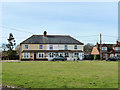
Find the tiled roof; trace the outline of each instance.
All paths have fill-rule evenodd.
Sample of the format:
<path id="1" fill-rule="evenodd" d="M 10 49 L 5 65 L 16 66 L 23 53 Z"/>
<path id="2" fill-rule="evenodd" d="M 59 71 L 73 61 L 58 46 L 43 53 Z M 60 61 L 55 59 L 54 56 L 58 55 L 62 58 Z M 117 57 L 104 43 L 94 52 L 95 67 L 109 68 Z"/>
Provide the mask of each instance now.
<path id="1" fill-rule="evenodd" d="M 119 46 L 120 48 L 120 45 L 116 44 L 101 44 L 101 47 L 107 47 L 107 51 L 101 51 L 104 52 L 110 53 L 115 52 L 119 52 L 114 50 L 113 51 L 113 47 L 115 47 Z M 99 51 L 100 51 L 100 44 L 98 44 L 98 48 L 97 45 L 95 45 Z"/>
<path id="2" fill-rule="evenodd" d="M 21 42 L 21 44 L 79 44 L 83 45 L 83 43 L 79 41 L 68 35 L 46 35 L 48 36 L 40 35 L 32 35 L 32 36 L 25 40 L 26 41 Z"/>

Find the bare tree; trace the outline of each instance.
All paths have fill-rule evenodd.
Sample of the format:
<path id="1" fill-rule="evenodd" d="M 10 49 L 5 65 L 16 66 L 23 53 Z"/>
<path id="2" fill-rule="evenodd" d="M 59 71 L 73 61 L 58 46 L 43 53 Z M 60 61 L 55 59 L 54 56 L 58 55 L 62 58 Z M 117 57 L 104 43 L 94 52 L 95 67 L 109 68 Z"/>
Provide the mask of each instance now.
<path id="1" fill-rule="evenodd" d="M 93 44 L 87 43 L 84 47 L 85 54 L 86 53 L 91 53 L 92 50 L 94 46 Z"/>
<path id="2" fill-rule="evenodd" d="M 20 45 L 17 45 L 15 48 L 15 50 L 19 56 L 20 54 Z"/>

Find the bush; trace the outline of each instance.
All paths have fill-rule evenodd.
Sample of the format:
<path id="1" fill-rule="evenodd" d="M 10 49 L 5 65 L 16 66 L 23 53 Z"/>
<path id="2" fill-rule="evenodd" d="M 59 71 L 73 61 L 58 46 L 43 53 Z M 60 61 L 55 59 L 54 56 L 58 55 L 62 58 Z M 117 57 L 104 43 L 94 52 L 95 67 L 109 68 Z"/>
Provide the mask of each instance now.
<path id="1" fill-rule="evenodd" d="M 19 59 L 19 56 L 18 56 L 16 51 L 12 50 L 8 50 L 7 52 L 9 60 Z"/>
<path id="2" fill-rule="evenodd" d="M 94 60 L 100 60 L 100 55 L 94 55 Z"/>

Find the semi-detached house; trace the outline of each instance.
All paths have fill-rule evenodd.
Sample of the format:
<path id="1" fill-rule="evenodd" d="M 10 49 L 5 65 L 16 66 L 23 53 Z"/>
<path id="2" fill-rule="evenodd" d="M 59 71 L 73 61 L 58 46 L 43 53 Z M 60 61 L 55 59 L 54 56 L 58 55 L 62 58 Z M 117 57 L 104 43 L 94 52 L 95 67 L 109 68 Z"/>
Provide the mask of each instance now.
<path id="1" fill-rule="evenodd" d="M 67 58 L 67 60 L 73 60 L 79 58 L 81 60 L 82 60 L 84 55 L 83 50 L 83 43 L 79 41 L 68 35 L 47 35 L 47 33 L 48 32 L 44 31 L 43 35 L 33 35 L 24 41 L 20 43 L 21 48 L 21 52 L 20 59 L 23 60 L 49 60 L 53 59 L 53 58 L 58 56 L 62 56 Z"/>

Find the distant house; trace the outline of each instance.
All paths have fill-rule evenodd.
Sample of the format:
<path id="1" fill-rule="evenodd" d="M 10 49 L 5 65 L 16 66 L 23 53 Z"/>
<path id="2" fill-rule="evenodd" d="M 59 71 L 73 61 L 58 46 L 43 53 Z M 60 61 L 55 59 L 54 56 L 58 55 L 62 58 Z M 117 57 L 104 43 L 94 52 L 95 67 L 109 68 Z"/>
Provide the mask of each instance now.
<path id="1" fill-rule="evenodd" d="M 91 54 L 94 55 L 100 55 L 100 49 L 101 51 L 102 55 L 101 53 L 102 57 L 102 59 L 107 59 L 109 57 L 120 56 L 120 44 L 117 40 L 116 44 L 101 44 L 101 48 L 100 48 L 100 44 L 97 43 L 93 48 Z"/>
<path id="2" fill-rule="evenodd" d="M 76 59 L 78 58 L 82 60 L 84 55 L 83 54 L 83 43 L 82 43 L 79 41 L 68 35 L 47 35 L 47 33 L 45 30 L 43 35 L 32 35 L 32 36 L 28 38 L 24 41 L 20 43 L 21 51 L 20 59 L 23 60 L 49 60 L 53 59 L 53 58 L 58 56 L 62 56 L 67 58 L 67 60 L 71 60 Z"/>

